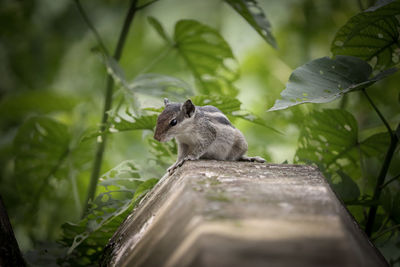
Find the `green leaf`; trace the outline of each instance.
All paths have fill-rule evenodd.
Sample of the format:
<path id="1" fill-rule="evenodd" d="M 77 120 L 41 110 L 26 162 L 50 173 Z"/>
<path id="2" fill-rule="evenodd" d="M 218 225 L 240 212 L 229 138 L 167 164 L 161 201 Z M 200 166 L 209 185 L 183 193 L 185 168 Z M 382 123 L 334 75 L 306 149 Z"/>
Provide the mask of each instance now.
<path id="1" fill-rule="evenodd" d="M 171 44 L 172 42 L 168 37 L 161 23 L 155 18 L 151 16 L 149 16 L 148 19 L 148 21 L 150 24 L 157 32 L 163 40 L 167 42 L 165 43 Z"/>
<path id="2" fill-rule="evenodd" d="M 232 112 L 239 111 L 241 108 L 241 103 L 237 98 L 228 96 L 200 95 L 198 95 L 191 98 L 192 102 L 196 105 L 201 106 L 209 105 L 214 106 L 221 110 L 224 114 L 229 115 L 233 114 L 232 113 Z"/>
<path id="3" fill-rule="evenodd" d="M 71 138 L 67 126 L 57 121 L 47 117 L 30 117 L 19 129 L 14 140 L 14 151 L 16 156 L 15 163 L 15 170 L 17 177 L 21 178 L 21 183 L 33 193 L 28 196 L 37 195 L 42 188 L 47 184 L 51 178 L 62 178 L 63 176 L 59 177 L 58 173 L 69 153 L 69 143 Z"/>
<path id="4" fill-rule="evenodd" d="M 390 69 L 383 72 L 374 77 L 369 78 L 372 72 L 372 68 L 364 61 L 355 57 L 347 56 L 337 56 L 334 60 L 327 57 L 320 58 L 309 62 L 302 66 L 294 70 L 290 77 L 285 90 L 281 92 L 282 100 L 277 100 L 274 105 L 269 111 L 284 109 L 296 105 L 306 103 L 324 103 L 332 101 L 342 96 L 347 93 L 367 87 L 393 73 L 398 69 Z"/>
<path id="5" fill-rule="evenodd" d="M 358 199 L 360 195 L 360 191 L 357 184 L 345 173 L 341 171 L 338 171 L 339 176 L 341 177 L 341 181 L 339 183 L 335 183 L 331 184 L 331 185 L 333 189 L 339 196 L 342 200 L 343 202 L 347 202 L 354 201 Z"/>
<path id="6" fill-rule="evenodd" d="M 298 148 L 295 157 L 295 162 L 315 163 L 324 166 L 324 169 L 336 164 L 338 159 L 346 159 L 345 165 L 356 165 L 358 162 L 358 154 L 356 149 L 358 145 L 358 129 L 357 122 L 353 116 L 348 112 L 344 110 L 334 109 L 326 109 L 320 112 L 316 111 L 309 115 L 305 121 L 300 134 Z"/>
<path id="7" fill-rule="evenodd" d="M 210 27 L 193 20 L 181 20 L 175 25 L 174 38 L 174 46 L 177 50 L 184 60 L 187 66 L 193 74 L 199 86 L 199 90 L 201 94 L 222 94 L 236 96 L 239 91 L 233 86 L 233 82 L 239 77 L 238 69 L 238 65 L 228 44 L 217 31 Z"/>
<path id="8" fill-rule="evenodd" d="M 153 130 L 156 124 L 157 119 L 158 115 L 143 115 L 139 117 L 129 116 L 128 112 L 127 114 L 123 116 L 120 112 L 119 115 L 113 118 L 113 122 L 112 123 L 108 129 L 108 132 L 113 133 L 122 131 L 141 130 Z"/>
<path id="9" fill-rule="evenodd" d="M 83 141 L 99 136 L 105 133 L 115 133 L 127 131 L 140 130 L 148 130 L 153 131 L 154 127 L 155 127 L 158 115 L 157 114 L 149 115 L 134 116 L 128 107 L 124 112 L 120 111 L 115 115 L 112 114 L 109 125 L 108 126 L 103 133 L 97 130 L 88 133 L 83 137 Z"/>
<path id="10" fill-rule="evenodd" d="M 79 245 L 80 254 L 88 256 L 89 249 L 96 251 L 100 248 L 104 247 L 109 239 L 126 216 L 130 212 L 137 201 L 149 190 L 156 184 L 157 179 L 152 179 L 146 180 L 140 177 L 138 170 L 133 161 L 129 160 L 123 162 L 100 177 L 99 189 L 101 193 L 97 195 L 84 219 L 77 224 L 67 223 L 63 225 L 64 235 L 63 244 L 71 244 L 69 251 L 70 255 Z"/>
<path id="11" fill-rule="evenodd" d="M 324 172 L 333 174 L 338 171 L 342 171 L 356 179 L 361 175 L 360 164 L 360 156 L 380 158 L 385 154 L 390 141 L 386 133 L 379 133 L 371 136 L 363 140 L 359 140 L 359 135 L 357 122 L 353 115 L 345 110 L 337 109 L 326 109 L 322 111 L 315 111 L 310 114 L 304 122 L 300 135 L 294 161 L 297 163 L 313 163 L 319 166 Z"/>
<path id="12" fill-rule="evenodd" d="M 148 74 L 143 74 L 136 77 L 133 82 L 129 84 L 129 89 L 136 93 L 146 94 L 160 98 L 164 97 L 168 97 L 172 100 L 181 101 L 185 100 L 189 96 L 194 94 L 192 87 L 187 83 L 180 79 L 171 76 L 159 74 L 147 73 Z"/>
<path id="13" fill-rule="evenodd" d="M 366 139 L 362 142 L 361 143 L 361 149 L 364 155 L 368 157 L 377 157 L 385 154 L 390 144 L 390 138 L 389 134 L 387 132 L 383 133 L 378 133 L 371 136 Z"/>
<path id="14" fill-rule="evenodd" d="M 334 55 L 344 55 L 355 56 L 367 61 L 371 61 L 375 65 L 374 68 L 380 70 L 390 67 L 399 63 L 400 49 L 398 41 L 399 39 L 399 29 L 400 25 L 396 16 L 400 14 L 400 1 L 393 1 L 393 2 L 368 9 L 351 18 L 337 33 L 331 45 L 331 50 Z"/>
<path id="15" fill-rule="evenodd" d="M 241 102 L 237 99 L 233 97 L 227 96 L 218 96 L 202 95 L 192 97 L 192 100 L 195 105 L 203 106 L 208 105 L 214 106 L 221 110 L 221 111 L 230 118 L 238 118 L 260 125 L 277 133 L 282 134 L 281 132 L 268 125 L 263 119 L 256 115 L 248 111 L 241 109 Z"/>
<path id="16" fill-rule="evenodd" d="M 272 34 L 271 29 L 271 25 L 262 9 L 255 0 L 225 0 L 226 4 L 227 3 L 247 21 L 257 32 L 262 38 L 275 48 L 277 48 L 276 40 Z"/>
<path id="17" fill-rule="evenodd" d="M 174 139 L 170 142 L 160 142 L 156 141 L 153 137 L 147 138 L 147 140 L 149 146 L 149 152 L 154 156 L 154 160 L 156 164 L 165 168 L 169 166 L 176 160 L 177 156 L 177 145 Z"/>

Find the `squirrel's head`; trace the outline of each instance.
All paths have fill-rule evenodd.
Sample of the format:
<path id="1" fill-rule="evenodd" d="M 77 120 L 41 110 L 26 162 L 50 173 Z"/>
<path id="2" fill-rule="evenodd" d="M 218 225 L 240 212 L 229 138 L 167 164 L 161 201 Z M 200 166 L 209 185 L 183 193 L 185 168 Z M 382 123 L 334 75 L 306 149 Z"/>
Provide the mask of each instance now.
<path id="1" fill-rule="evenodd" d="M 195 106 L 190 99 L 186 100 L 183 104 L 181 103 L 170 103 L 166 97 L 164 100 L 165 107 L 162 113 L 158 116 L 157 123 L 154 136 L 155 139 L 161 142 L 165 142 L 169 141 L 176 136 L 185 132 L 185 130 L 190 122 L 193 118 L 195 113 Z"/>

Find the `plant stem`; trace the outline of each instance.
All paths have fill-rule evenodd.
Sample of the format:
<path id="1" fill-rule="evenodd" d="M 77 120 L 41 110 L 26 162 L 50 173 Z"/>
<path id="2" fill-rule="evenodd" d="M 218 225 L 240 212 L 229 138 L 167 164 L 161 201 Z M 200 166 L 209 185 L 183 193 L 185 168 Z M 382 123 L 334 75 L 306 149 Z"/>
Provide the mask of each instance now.
<path id="1" fill-rule="evenodd" d="M 383 188 L 382 186 L 384 183 L 390 164 L 398 142 L 399 141 L 397 135 L 393 134 L 391 134 L 391 138 L 390 145 L 385 156 L 385 158 L 375 186 L 375 188 L 372 200 L 374 201 L 378 201 Z M 378 207 L 378 205 L 375 205 L 370 208 L 368 215 L 365 232 L 370 237 L 372 233 L 374 223 Z M 399 124 L 396 131 L 400 129 L 400 124 Z"/>
<path id="2" fill-rule="evenodd" d="M 109 55 L 109 53 L 100 36 L 96 29 L 91 22 L 84 10 L 79 0 L 75 0 L 76 5 L 80 14 L 85 22 L 96 38 L 97 41 L 99 45 L 103 52 L 107 55 Z"/>
<path id="3" fill-rule="evenodd" d="M 108 134 L 104 133 L 107 121 L 108 121 L 108 112 L 111 108 L 114 83 L 113 78 L 108 74 L 106 89 L 105 94 L 105 99 L 104 103 L 103 114 L 100 126 L 100 132 L 103 133 L 100 137 L 101 138 L 97 143 L 94 162 L 89 185 L 88 194 L 85 202 L 85 206 L 84 213 L 87 211 L 89 202 L 94 198 L 96 191 L 97 185 L 102 163 L 103 157 L 104 152 Z M 131 24 L 133 19 L 136 12 L 136 6 L 138 0 L 132 0 L 127 14 L 125 18 L 123 26 L 119 36 L 118 42 L 113 56 L 116 61 L 120 61 L 119 60 L 122 54 L 123 49 L 129 30 Z"/>
<path id="4" fill-rule="evenodd" d="M 381 186 L 382 190 L 384 188 L 391 183 L 397 179 L 400 178 L 400 174 L 399 174 L 395 176 L 391 179 L 385 183 Z"/>
<path id="5" fill-rule="evenodd" d="M 391 136 L 393 135 L 393 132 L 389 124 L 380 111 L 369 96 L 366 91 L 365 89 L 366 88 L 362 89 L 363 94 L 364 94 L 369 102 L 380 118 L 386 127 L 388 131 Z"/>

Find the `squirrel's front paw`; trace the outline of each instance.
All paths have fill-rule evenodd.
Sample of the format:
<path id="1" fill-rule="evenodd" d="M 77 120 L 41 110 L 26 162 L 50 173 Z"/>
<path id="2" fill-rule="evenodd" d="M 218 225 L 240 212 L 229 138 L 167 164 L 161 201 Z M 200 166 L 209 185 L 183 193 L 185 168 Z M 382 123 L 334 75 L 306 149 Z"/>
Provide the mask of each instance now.
<path id="1" fill-rule="evenodd" d="M 190 156 L 188 156 L 180 160 L 175 163 L 170 167 L 166 170 L 168 171 L 170 175 L 174 173 L 174 172 L 177 168 L 182 166 L 185 161 L 191 160 L 195 160 L 197 158 Z"/>

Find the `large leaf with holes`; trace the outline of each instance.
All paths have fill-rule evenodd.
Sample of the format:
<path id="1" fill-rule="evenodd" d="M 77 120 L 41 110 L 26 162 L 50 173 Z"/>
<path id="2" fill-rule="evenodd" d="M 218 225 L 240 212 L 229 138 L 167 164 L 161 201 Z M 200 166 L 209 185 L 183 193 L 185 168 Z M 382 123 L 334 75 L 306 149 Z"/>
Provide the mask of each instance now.
<path id="1" fill-rule="evenodd" d="M 309 115 L 304 122 L 299 139 L 298 149 L 296 153 L 295 160 L 297 162 L 302 162 L 315 163 L 326 166 L 326 168 L 333 164 L 340 158 L 344 158 L 348 159 L 348 164 L 357 164 L 357 154 L 356 148 L 358 144 L 358 127 L 357 122 L 353 116 L 348 112 L 344 110 L 334 109 L 327 109 L 320 112 L 316 111 Z"/>
<path id="2" fill-rule="evenodd" d="M 146 180 L 140 177 L 138 170 L 132 161 L 128 160 L 123 162 L 100 177 L 100 182 L 98 188 L 100 192 L 91 204 L 89 211 L 83 220 L 76 224 L 70 223 L 63 225 L 64 234 L 63 243 L 70 245 L 69 254 L 77 249 L 79 254 L 83 257 L 93 257 L 94 252 L 101 253 L 108 240 L 126 216 L 132 209 L 137 200 L 141 198 L 145 193 L 155 185 L 157 179 L 152 179 Z"/>
<path id="3" fill-rule="evenodd" d="M 226 4 L 227 3 L 247 21 L 257 32 L 262 38 L 275 48 L 277 48 L 276 40 L 272 34 L 271 29 L 271 25 L 266 17 L 265 13 L 255 0 L 225 0 Z"/>
<path id="4" fill-rule="evenodd" d="M 269 111 L 284 109 L 296 105 L 306 103 L 324 103 L 332 101 L 344 95 L 344 94 L 370 86 L 374 83 L 397 71 L 397 69 L 389 69 L 371 78 L 372 69 L 368 63 L 358 58 L 350 56 L 338 56 L 334 59 L 324 57 L 311 61 L 300 67 L 294 70 L 290 77 L 285 90 L 281 94 L 282 99 L 278 99 Z"/>
<path id="5" fill-rule="evenodd" d="M 241 102 L 236 98 L 228 96 L 201 95 L 192 98 L 193 104 L 201 106 L 209 105 L 217 107 L 222 112 L 230 118 L 238 118 L 260 125 L 277 133 L 282 133 L 270 126 L 260 117 L 248 111 L 241 109 Z"/>
<path id="6" fill-rule="evenodd" d="M 58 172 L 62 169 L 65 160 L 69 153 L 69 143 L 71 138 L 67 126 L 53 119 L 46 117 L 32 117 L 25 122 L 19 129 L 13 143 L 16 157 L 15 160 L 15 170 L 16 174 L 21 180 L 21 186 L 28 188 L 32 194 L 27 195 L 31 196 L 39 194 L 38 190 L 43 190 L 51 178 L 66 178 Z"/>
<path id="7" fill-rule="evenodd" d="M 235 96 L 238 92 L 233 83 L 238 77 L 238 65 L 228 44 L 220 34 L 214 29 L 208 26 L 193 20 L 181 20 L 176 24 L 173 39 L 175 43 L 174 46 L 194 76 L 197 82 L 200 94 L 222 94 Z"/>
<path id="8" fill-rule="evenodd" d="M 351 18 L 337 33 L 331 45 L 331 50 L 334 55 L 344 55 L 355 56 L 367 61 L 371 61 L 375 69 L 382 70 L 399 63 L 400 51 L 399 41 L 400 27 L 398 16 L 400 13 L 400 1 L 394 1 L 385 5 L 368 9 Z"/>
<path id="9" fill-rule="evenodd" d="M 336 109 L 328 109 L 321 111 L 316 111 L 309 115 L 304 122 L 299 139 L 298 146 L 295 157 L 295 162 L 310 163 L 316 164 L 324 170 L 334 172 L 340 169 L 353 177 L 353 173 L 359 173 L 360 161 L 360 152 L 363 156 L 370 157 L 382 157 L 388 147 L 390 140 L 386 134 L 382 133 L 373 135 L 363 140 L 359 140 L 359 135 L 357 122 L 352 114 L 344 110 Z"/>

